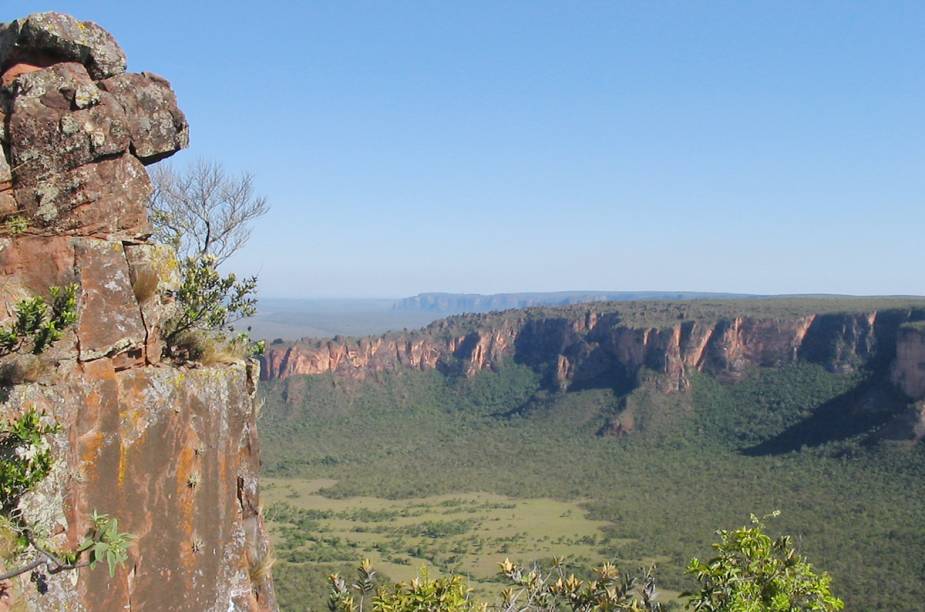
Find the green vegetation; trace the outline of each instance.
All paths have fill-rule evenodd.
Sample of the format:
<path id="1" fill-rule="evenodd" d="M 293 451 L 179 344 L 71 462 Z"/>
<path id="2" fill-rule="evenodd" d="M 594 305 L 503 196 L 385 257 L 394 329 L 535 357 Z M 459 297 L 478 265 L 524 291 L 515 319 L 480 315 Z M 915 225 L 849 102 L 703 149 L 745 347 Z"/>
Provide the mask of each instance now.
<path id="1" fill-rule="evenodd" d="M 43 567 L 49 573 L 95 566 L 97 562 L 106 561 L 111 577 L 116 567 L 127 560 L 127 549 L 132 536 L 118 531 L 118 523 L 116 519 L 94 512 L 91 518 L 91 526 L 86 536 L 78 547 L 72 550 L 56 550 L 46 545 L 44 541 L 49 534 L 41 533 L 35 525 L 29 524 L 18 506 L 21 499 L 40 484 L 51 472 L 54 466 L 51 447 L 46 438 L 60 432 L 60 427 L 45 416 L 30 408 L 16 419 L 0 424 L 0 562 L 13 566 L 18 559 L 22 565 L 0 573 L 0 581 L 32 571 L 40 592 L 44 587 Z M 29 557 L 34 557 L 30 562 L 21 561 Z"/>
<path id="2" fill-rule="evenodd" d="M 536 566 L 524 568 L 506 559 L 499 564 L 499 575 L 509 584 L 493 602 L 479 601 L 472 597 L 465 578 L 459 575 L 431 578 L 426 567 L 421 568 L 414 579 L 393 583 L 381 583 L 369 560 L 364 560 L 357 570 L 358 578 L 351 586 L 337 573 L 329 575 L 331 586 L 328 605 L 331 612 L 446 612 L 507 611 L 539 612 L 549 610 L 570 610 L 574 612 L 613 611 L 660 612 L 664 607 L 654 600 L 654 578 L 648 572 L 640 585 L 635 578 L 624 576 L 612 563 L 605 563 L 593 570 L 593 579 L 583 580 L 567 572 L 561 560 L 555 559 L 549 571 Z"/>
<path id="3" fill-rule="evenodd" d="M 32 354 L 39 355 L 61 337 L 62 332 L 77 320 L 77 284 L 64 287 L 51 287 L 49 291 L 50 295 L 50 305 L 42 296 L 19 301 L 15 307 L 14 320 L 10 325 L 0 328 L 0 356 L 28 349 Z"/>
<path id="4" fill-rule="evenodd" d="M 59 431 L 58 425 L 50 422 L 35 410 L 28 410 L 15 420 L 0 423 L 0 512 L 8 513 L 12 511 L 20 497 L 39 483 L 50 473 L 52 466 L 52 453 L 46 437 Z"/>
<path id="5" fill-rule="evenodd" d="M 233 324 L 244 317 L 252 316 L 256 311 L 256 277 L 249 277 L 239 281 L 233 273 L 224 276 L 217 270 L 215 258 L 209 254 L 186 259 L 180 264 L 181 284 L 176 296 L 179 307 L 177 314 L 166 323 L 164 332 L 165 352 L 171 356 L 195 360 L 219 361 L 224 354 L 231 356 L 248 356 L 253 353 L 261 353 L 263 349 L 262 341 L 251 346 L 246 332 L 230 338 L 225 333 L 234 331 Z"/>
<path id="6" fill-rule="evenodd" d="M 227 173 L 221 163 L 200 159 L 181 170 L 163 164 L 154 168 L 151 176 L 154 187 L 148 206 L 155 240 L 172 247 L 180 256 L 180 287 L 176 294 L 179 310 L 164 326 L 165 355 L 181 360 L 187 359 L 209 363 L 250 357 L 263 351 L 264 341 L 252 343 L 246 331 L 229 337 L 236 322 L 255 315 L 257 278 L 253 276 L 239 280 L 233 273 L 223 276 L 217 268 L 246 244 L 251 234 L 251 223 L 269 210 L 268 200 L 253 193 L 253 176 L 246 173 L 236 177 Z"/>
<path id="7" fill-rule="evenodd" d="M 588 519 L 582 507 L 575 502 L 546 499 L 517 499 L 486 493 L 464 493 L 398 500 L 364 497 L 333 499 L 320 495 L 319 490 L 337 484 L 331 480 L 265 479 L 263 485 L 265 516 L 270 521 L 276 554 L 280 560 L 277 566 L 299 566 L 316 579 L 331 571 L 343 572 L 339 564 L 351 564 L 361 557 L 368 557 L 392 579 L 412 580 L 421 566 L 429 566 L 444 574 L 465 574 L 476 594 L 486 597 L 498 596 L 505 583 L 497 578 L 497 564 L 516 551 L 522 558 L 543 559 L 569 556 L 572 562 L 590 565 L 599 558 L 597 544 L 608 522 Z M 311 601 L 315 607 L 322 605 L 318 590 Z"/>
<path id="8" fill-rule="evenodd" d="M 694 611 L 715 612 L 758 610 L 772 612 L 788 612 L 793 610 L 823 612 L 835 611 L 844 608 L 844 602 L 831 593 L 829 576 L 824 573 L 818 575 L 806 559 L 797 553 L 788 535 L 773 539 L 765 533 L 762 521 L 753 515 L 751 527 L 743 527 L 732 531 L 722 530 L 717 533 L 722 540 L 713 546 L 718 555 L 706 563 L 694 558 L 687 569 L 700 581 L 701 590 L 691 596 L 689 604 Z"/>
<path id="9" fill-rule="evenodd" d="M 925 320 L 921 321 L 915 321 L 904 323 L 901 327 L 904 329 L 909 329 L 916 330 L 925 331 Z"/>
<path id="10" fill-rule="evenodd" d="M 718 525 L 735 524 L 756 509 L 782 508 L 779 529 L 794 536 L 801 552 L 831 573 L 833 588 L 852 610 L 912 610 L 925 600 L 925 584 L 919 579 L 925 558 L 925 448 L 872 442 L 871 433 L 905 404 L 865 374 L 836 375 L 809 363 L 754 371 L 741 382 L 727 385 L 707 375 L 695 376 L 690 394 L 664 395 L 644 384 L 625 397 L 610 389 L 590 389 L 559 394 L 543 390 L 537 373 L 514 363 L 471 379 L 446 377 L 435 371 L 382 372 L 362 383 L 326 376 L 294 378 L 265 385 L 267 403 L 261 421 L 266 474 L 274 478 L 267 494 L 268 508 L 283 500 L 295 508 L 334 512 L 330 517 L 304 516 L 304 529 L 268 514 L 274 539 L 292 544 L 278 548 L 280 561 L 274 570 L 284 610 L 325 605 L 317 589 L 324 576 L 369 556 L 389 577 L 407 581 L 423 562 L 440 572 L 469 574 L 477 592 L 489 592 L 489 574 L 473 570 L 476 557 L 493 566 L 504 558 L 546 562 L 554 556 L 570 555 L 579 568 L 609 559 L 634 574 L 653 564 L 668 600 L 698 585 L 684 570 L 691 558 L 709 556 L 710 535 Z M 510 530 L 486 531 L 503 510 L 487 504 L 544 504 L 549 498 L 571 506 L 558 534 L 543 542 L 548 527 L 531 524 L 527 511 L 509 521 Z M 405 523 L 473 521 L 471 531 L 437 540 L 401 532 Z M 602 436 L 610 421 L 631 412 L 637 431 L 622 437 Z M 474 511 L 440 515 L 441 503 L 457 498 Z M 329 479 L 320 492 L 304 484 Z M 383 512 L 394 513 L 387 520 L 371 520 Z M 336 516 L 351 509 L 368 515 Z M 413 540 L 421 555 L 407 553 Z M 582 520 L 595 525 L 588 534 Z M 404 547 L 389 544 L 404 537 Z"/>
<path id="11" fill-rule="evenodd" d="M 28 228 L 28 222 L 22 215 L 14 215 L 4 220 L 2 227 L 2 233 L 9 236 L 16 236 L 25 232 Z"/>

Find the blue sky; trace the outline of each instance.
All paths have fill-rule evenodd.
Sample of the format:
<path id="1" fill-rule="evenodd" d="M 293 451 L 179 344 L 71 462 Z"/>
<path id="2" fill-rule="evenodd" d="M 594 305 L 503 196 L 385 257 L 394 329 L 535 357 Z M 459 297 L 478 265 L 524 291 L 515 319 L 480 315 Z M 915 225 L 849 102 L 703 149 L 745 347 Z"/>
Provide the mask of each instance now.
<path id="1" fill-rule="evenodd" d="M 925 2 L 786 2 L 368 1 L 37 1 L 19 0 L 0 7 L 1 21 L 39 10 L 59 10 L 99 22 L 115 34 L 128 53 L 130 70 L 158 72 L 172 81 L 191 126 L 191 149 L 173 158 L 180 165 L 200 156 L 221 161 L 231 170 L 251 170 L 274 209 L 257 224 L 252 241 L 230 265 L 238 271 L 259 273 L 264 297 L 392 297 L 427 291 L 485 292 L 581 289 L 925 294 Z"/>

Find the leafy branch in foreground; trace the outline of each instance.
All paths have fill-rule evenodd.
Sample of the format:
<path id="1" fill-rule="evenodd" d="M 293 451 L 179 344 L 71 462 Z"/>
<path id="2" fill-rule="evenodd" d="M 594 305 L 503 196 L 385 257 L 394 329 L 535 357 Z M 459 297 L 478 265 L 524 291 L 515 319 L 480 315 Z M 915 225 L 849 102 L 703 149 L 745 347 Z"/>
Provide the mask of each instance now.
<path id="1" fill-rule="evenodd" d="M 426 568 L 421 569 L 418 576 L 410 581 L 379 585 L 370 562 L 365 559 L 358 569 L 358 580 L 350 586 L 337 573 L 329 576 L 330 585 L 329 608 L 332 612 L 469 612 L 490 610 L 504 612 L 554 610 L 570 610 L 577 612 L 600 610 L 658 612 L 663 608 L 655 599 L 654 576 L 647 571 L 642 581 L 623 575 L 613 563 L 606 563 L 595 569 L 593 579 L 583 580 L 570 573 L 566 575 L 564 559 L 555 559 L 551 571 L 546 571 L 538 567 L 523 568 L 506 559 L 500 566 L 499 574 L 511 585 L 501 593 L 499 600 L 492 602 L 478 602 L 470 598 L 471 590 L 462 576 L 430 578 Z"/>
<path id="2" fill-rule="evenodd" d="M 0 573 L 0 582 L 28 572 L 36 572 L 38 585 L 44 584 L 43 568 L 49 574 L 93 566 L 105 560 L 112 576 L 116 567 L 127 560 L 127 548 L 131 541 L 129 534 L 119 532 L 117 519 L 93 512 L 87 535 L 75 550 L 57 551 L 43 545 L 35 535 L 35 529 L 27 523 L 18 507 L 20 499 L 49 475 L 53 467 L 52 451 L 46 437 L 60 431 L 60 426 L 31 408 L 16 419 L 0 424 L 0 520 L 0 535 L 5 544 L 1 561 L 7 563 L 13 559 L 33 557 L 31 561 Z"/>
<path id="3" fill-rule="evenodd" d="M 114 576 L 116 568 L 128 559 L 127 551 L 132 539 L 131 534 L 119 532 L 117 519 L 94 512 L 91 519 L 92 524 L 87 534 L 79 546 L 75 550 L 57 551 L 47 550 L 36 542 L 29 530 L 23 530 L 23 536 L 31 547 L 36 558 L 29 563 L 0 574 L 0 581 L 5 580 L 29 572 L 33 572 L 44 566 L 48 573 L 53 575 L 65 571 L 88 567 L 92 570 L 99 562 L 106 561 L 110 576 Z"/>
<path id="4" fill-rule="evenodd" d="M 688 607 L 696 611 L 713 612 L 763 611 L 776 612 L 806 611 L 826 612 L 844 609 L 844 602 L 833 595 L 830 588 L 831 578 L 825 573 L 817 574 L 812 566 L 794 549 L 790 536 L 784 536 L 774 539 L 764 533 L 765 526 L 761 519 L 752 514 L 752 527 L 745 526 L 732 531 L 722 530 L 717 532 L 721 541 L 713 546 L 719 555 L 706 562 L 694 558 L 688 566 L 688 572 L 697 578 L 701 585 L 699 593 L 686 593 L 689 598 Z M 776 517 L 780 512 L 775 512 L 770 515 Z"/>
<path id="5" fill-rule="evenodd" d="M 51 287 L 49 291 L 50 295 L 50 303 L 41 297 L 35 297 L 19 301 L 15 308 L 15 317 L 11 324 L 0 328 L 0 356 L 20 351 L 26 347 L 35 355 L 40 354 L 61 337 L 63 330 L 76 322 L 77 316 L 77 284 L 73 284 L 63 287 Z"/>

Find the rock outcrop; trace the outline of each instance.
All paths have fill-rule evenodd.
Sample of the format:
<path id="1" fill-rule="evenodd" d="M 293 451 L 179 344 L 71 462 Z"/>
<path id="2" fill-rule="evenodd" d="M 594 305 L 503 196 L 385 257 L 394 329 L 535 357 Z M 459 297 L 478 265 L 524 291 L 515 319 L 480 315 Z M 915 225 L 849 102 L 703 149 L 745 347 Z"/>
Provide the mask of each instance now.
<path id="1" fill-rule="evenodd" d="M 913 400 L 925 400 L 925 324 L 910 324 L 900 328 L 897 341 L 896 359 L 892 369 L 893 380 L 900 389 Z"/>
<path id="2" fill-rule="evenodd" d="M 144 167 L 188 145 L 188 126 L 168 82 L 152 74 L 126 74 L 126 57 L 116 41 L 98 25 L 55 13 L 42 13 L 0 26 L 0 138 L 4 152 L 0 157 L 0 326 L 8 323 L 20 299 L 48 295 L 51 286 L 78 285 L 78 320 L 46 353 L 29 357 L 29 374 L 5 381 L 0 409 L 5 420 L 33 408 L 44 412 L 62 426 L 52 443 L 56 462 L 53 473 L 19 503 L 24 517 L 61 549 L 72 548 L 84 537 L 94 510 L 118 518 L 120 530 L 134 534 L 128 562 L 111 577 L 104 565 L 47 576 L 47 592 L 39 594 L 27 573 L 1 586 L 5 602 L 33 610 L 270 610 L 276 607 L 268 568 L 269 548 L 259 510 L 258 486 L 259 449 L 255 424 L 256 363 L 233 363 L 208 367 L 178 366 L 162 359 L 161 326 L 173 309 L 171 293 L 177 286 L 177 264 L 170 249 L 150 243 L 146 207 L 152 186 Z M 14 373 L 24 356 L 13 353 L 0 358 L 0 368 Z"/>
<path id="3" fill-rule="evenodd" d="M 886 309 L 808 314 L 775 313 L 776 303 L 768 301 L 768 314 L 747 316 L 724 316 L 725 309 L 718 309 L 715 317 L 708 311 L 694 319 L 662 320 L 652 325 L 628 320 L 617 303 L 536 311 L 525 310 L 486 315 L 467 315 L 436 322 L 419 332 L 355 339 L 301 342 L 269 346 L 264 357 L 263 374 L 266 379 L 282 379 L 292 375 L 332 373 L 349 378 L 363 378 L 377 372 L 401 368 L 440 369 L 470 375 L 487 368 L 495 368 L 509 357 L 545 372 L 551 385 L 561 390 L 588 385 L 631 386 L 642 369 L 658 372 L 657 383 L 664 392 L 677 392 L 688 388 L 691 372 L 704 371 L 734 379 L 754 366 L 775 366 L 801 359 L 821 364 L 832 370 L 847 371 L 892 361 L 899 327 L 907 321 L 925 318 L 925 303 L 904 307 L 885 304 Z M 659 306 L 683 314 L 685 303 Z M 765 305 L 756 300 L 747 303 Z"/>
<path id="4" fill-rule="evenodd" d="M 903 325 L 898 332 L 896 358 L 891 372 L 894 383 L 907 396 L 915 402 L 901 419 L 897 427 L 902 437 L 910 432 L 913 440 L 918 441 L 925 439 L 925 323 Z"/>

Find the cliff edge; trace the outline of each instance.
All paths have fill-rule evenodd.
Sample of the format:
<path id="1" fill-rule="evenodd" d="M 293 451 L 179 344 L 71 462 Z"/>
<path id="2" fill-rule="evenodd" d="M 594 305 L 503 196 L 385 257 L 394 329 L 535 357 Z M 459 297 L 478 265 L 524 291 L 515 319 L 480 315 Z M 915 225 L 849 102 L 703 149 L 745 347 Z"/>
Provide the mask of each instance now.
<path id="1" fill-rule="evenodd" d="M 470 376 L 482 370 L 495 368 L 506 358 L 543 370 L 551 386 L 563 391 L 576 386 L 601 383 L 611 386 L 631 385 L 643 367 L 660 375 L 656 383 L 666 393 L 686 390 L 692 372 L 699 371 L 735 378 L 754 366 L 776 366 L 802 359 L 821 364 L 833 371 L 848 371 L 863 367 L 880 367 L 894 362 L 898 342 L 909 335 L 899 329 L 908 322 L 925 319 L 925 300 L 884 299 L 830 302 L 807 300 L 755 300 L 748 301 L 603 303 L 562 308 L 517 310 L 481 315 L 462 315 L 438 321 L 419 331 L 353 339 L 309 340 L 268 346 L 263 363 L 263 377 L 273 380 L 295 375 L 333 373 L 348 378 L 363 378 L 381 371 L 403 368 L 438 369 Z M 899 343 L 902 358 L 918 349 L 909 339 Z M 921 374 L 916 378 L 902 369 L 906 387 L 921 384 Z"/>
<path id="2" fill-rule="evenodd" d="M 9 324 L 20 301 L 49 294 L 50 288 L 76 285 L 77 317 L 60 339 L 40 355 L 7 354 L 0 359 L 4 380 L 0 408 L 7 422 L 34 408 L 61 426 L 50 442 L 55 463 L 50 475 L 20 500 L 16 511 L 60 549 L 75 548 L 87 532 L 92 512 L 105 513 L 119 520 L 119 529 L 134 536 L 127 561 L 111 577 L 105 565 L 39 577 L 25 574 L 1 584 L 0 608 L 43 610 L 276 610 L 269 565 L 269 547 L 259 509 L 258 486 L 259 449 L 255 421 L 255 397 L 259 366 L 253 361 L 205 367 L 176 365 L 162 359 L 161 325 L 172 313 L 178 270 L 172 250 L 150 242 L 146 206 L 152 188 L 145 167 L 188 146 L 188 126 L 167 80 L 149 73 L 127 74 L 125 54 L 110 34 L 97 25 L 57 13 L 40 13 L 0 26 L 0 229 L 0 326 Z"/>

